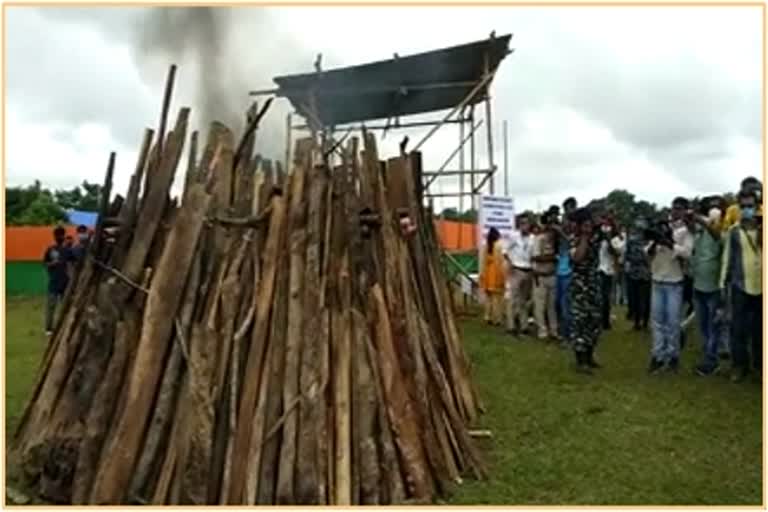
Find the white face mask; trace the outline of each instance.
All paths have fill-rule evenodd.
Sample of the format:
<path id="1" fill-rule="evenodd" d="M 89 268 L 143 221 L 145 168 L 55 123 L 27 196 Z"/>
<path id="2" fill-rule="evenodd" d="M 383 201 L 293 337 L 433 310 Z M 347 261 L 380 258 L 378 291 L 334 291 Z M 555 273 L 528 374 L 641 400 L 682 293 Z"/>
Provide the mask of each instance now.
<path id="1" fill-rule="evenodd" d="M 721 217 L 721 212 L 719 208 L 711 208 L 708 213 L 708 219 L 710 223 L 716 223 L 720 221 Z"/>

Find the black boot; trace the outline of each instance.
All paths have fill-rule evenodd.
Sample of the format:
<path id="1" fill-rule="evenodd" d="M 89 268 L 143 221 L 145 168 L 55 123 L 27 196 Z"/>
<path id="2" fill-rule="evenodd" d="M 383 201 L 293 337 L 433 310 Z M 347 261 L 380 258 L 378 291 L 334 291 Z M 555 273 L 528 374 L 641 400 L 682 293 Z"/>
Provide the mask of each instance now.
<path id="1" fill-rule="evenodd" d="M 649 364 L 648 371 L 649 374 L 654 374 L 658 372 L 664 365 L 663 362 L 660 361 L 655 358 L 652 358 Z"/>
<path id="2" fill-rule="evenodd" d="M 579 373 L 589 375 L 593 375 L 592 369 L 589 364 L 589 357 L 587 352 L 576 351 L 575 353 L 577 365 L 575 370 Z"/>
<path id="3" fill-rule="evenodd" d="M 592 347 L 590 348 L 589 348 L 586 354 L 586 361 L 589 367 L 593 369 L 599 369 L 603 367 L 594 359 L 594 348 Z"/>

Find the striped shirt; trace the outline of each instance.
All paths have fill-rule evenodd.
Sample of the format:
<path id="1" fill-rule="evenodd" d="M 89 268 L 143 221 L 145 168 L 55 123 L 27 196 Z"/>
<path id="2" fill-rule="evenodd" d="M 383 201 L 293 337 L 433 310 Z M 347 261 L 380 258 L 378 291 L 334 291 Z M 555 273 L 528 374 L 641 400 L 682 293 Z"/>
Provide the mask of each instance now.
<path id="1" fill-rule="evenodd" d="M 762 294 L 762 249 L 758 243 L 757 236 L 757 228 L 748 229 L 742 228 L 741 224 L 736 224 L 727 231 L 724 238 L 724 246 L 720 284 L 721 288 L 732 286 L 749 295 L 758 296 Z"/>

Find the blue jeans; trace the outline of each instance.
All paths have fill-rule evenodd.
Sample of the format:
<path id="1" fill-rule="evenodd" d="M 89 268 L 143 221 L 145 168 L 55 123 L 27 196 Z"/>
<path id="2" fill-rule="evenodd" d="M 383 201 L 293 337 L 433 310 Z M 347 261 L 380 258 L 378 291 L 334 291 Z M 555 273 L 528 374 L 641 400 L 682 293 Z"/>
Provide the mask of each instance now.
<path id="1" fill-rule="evenodd" d="M 710 292 L 710 293 L 695 291 L 694 296 L 695 315 L 699 322 L 702 338 L 702 348 L 703 356 L 702 367 L 711 370 L 718 366 L 719 353 L 718 353 L 722 329 L 720 323 L 715 321 L 719 298 L 719 292 Z"/>
<path id="2" fill-rule="evenodd" d="M 663 363 L 668 363 L 679 358 L 680 352 L 680 342 L 682 313 L 683 283 L 666 283 L 654 282 L 652 288 L 651 311 L 651 319 L 653 335 L 653 342 L 651 356 L 656 360 Z"/>
<path id="3" fill-rule="evenodd" d="M 569 275 L 558 275 L 556 281 L 556 305 L 559 322 L 559 333 L 562 339 L 566 340 L 570 339 L 571 321 L 571 309 L 569 289 L 572 277 L 569 273 Z"/>

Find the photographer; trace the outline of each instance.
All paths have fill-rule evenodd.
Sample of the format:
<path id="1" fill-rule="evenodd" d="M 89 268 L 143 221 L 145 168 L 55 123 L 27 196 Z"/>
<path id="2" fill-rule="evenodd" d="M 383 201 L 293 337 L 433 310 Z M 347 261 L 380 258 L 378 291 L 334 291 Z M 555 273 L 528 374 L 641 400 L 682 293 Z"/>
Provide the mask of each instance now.
<path id="1" fill-rule="evenodd" d="M 543 341 L 548 338 L 555 340 L 559 337 L 556 307 L 556 280 L 555 275 L 557 259 L 557 244 L 558 234 L 555 228 L 557 220 L 556 214 L 552 209 L 541 216 L 542 230 L 534 239 L 532 253 L 534 288 L 533 292 L 534 314 L 538 328 L 538 338 Z"/>
<path id="2" fill-rule="evenodd" d="M 665 367 L 677 372 L 679 365 L 682 307 L 685 276 L 685 263 L 690 259 L 693 248 L 693 236 L 686 221 L 690 219 L 688 200 L 679 196 L 673 201 L 670 221 L 657 224 L 656 229 L 650 230 L 651 241 L 646 250 L 651 260 L 652 290 L 651 315 L 653 339 L 649 372 L 654 373 Z"/>
<path id="3" fill-rule="evenodd" d="M 646 238 L 648 231 L 648 222 L 644 219 L 638 219 L 628 237 L 626 248 L 627 276 L 628 287 L 630 320 L 633 321 L 633 328 L 637 331 L 647 329 L 650 315 L 651 277 L 649 258 L 645 251 Z"/>
<path id="4" fill-rule="evenodd" d="M 612 293 L 615 279 L 617 272 L 618 262 L 624 250 L 625 242 L 620 236 L 611 217 L 605 217 L 602 222 L 599 235 L 600 239 L 599 262 L 599 267 L 601 298 L 601 323 L 604 330 L 611 330 L 611 315 Z"/>
<path id="5" fill-rule="evenodd" d="M 703 200 L 695 217 L 696 229 L 694 237 L 694 248 L 690 266 L 693 279 L 693 286 L 695 313 L 701 331 L 703 359 L 696 368 L 696 373 L 701 376 L 711 376 L 718 369 L 719 361 L 718 351 L 721 338 L 721 324 L 716 313 L 720 306 L 719 276 L 720 276 L 722 249 L 720 228 L 721 214 L 718 197 L 710 197 Z"/>

